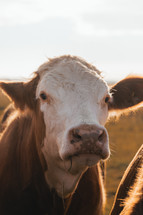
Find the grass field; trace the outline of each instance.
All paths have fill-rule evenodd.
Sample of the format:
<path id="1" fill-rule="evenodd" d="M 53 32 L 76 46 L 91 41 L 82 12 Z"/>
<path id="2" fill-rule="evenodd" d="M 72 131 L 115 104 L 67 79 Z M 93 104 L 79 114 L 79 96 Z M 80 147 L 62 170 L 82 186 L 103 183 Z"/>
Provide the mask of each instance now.
<path id="1" fill-rule="evenodd" d="M 118 121 L 114 118 L 110 119 L 110 120 L 106 125 L 106 127 L 109 133 L 110 143 L 111 153 L 112 153 L 110 158 L 107 162 L 107 172 L 106 181 L 107 201 L 105 215 L 108 215 L 112 205 L 115 192 L 120 181 L 124 171 L 142 143 L 143 137 L 143 109 L 139 109 L 138 111 L 134 113 L 130 113 L 128 116 L 122 115 Z M 9 104 L 9 100 L 0 92 L 0 118 L 3 111 L 5 107 Z"/>

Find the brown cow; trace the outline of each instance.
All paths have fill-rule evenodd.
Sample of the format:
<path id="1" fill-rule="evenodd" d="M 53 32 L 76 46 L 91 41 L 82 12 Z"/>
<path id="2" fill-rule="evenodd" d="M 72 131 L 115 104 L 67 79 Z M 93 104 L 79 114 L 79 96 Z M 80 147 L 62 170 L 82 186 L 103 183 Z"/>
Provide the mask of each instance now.
<path id="1" fill-rule="evenodd" d="M 118 188 L 115 198 L 113 206 L 111 213 L 111 215 L 142 215 L 143 213 L 143 144 L 133 159 L 125 172 L 121 181 Z"/>
<path id="2" fill-rule="evenodd" d="M 96 68 L 80 58 L 71 56 L 64 56 L 52 59 L 40 66 L 33 79 L 27 82 L 21 82 L 9 83 L 1 82 L 0 85 L 3 90 L 11 99 L 15 106 L 16 110 L 10 119 L 0 138 L 0 215 L 32 215 L 42 215 L 46 214 L 51 215 L 61 214 L 76 215 L 86 215 L 101 214 L 104 200 L 104 193 L 103 182 L 98 162 L 102 159 L 107 159 L 110 153 L 108 142 L 108 134 L 104 126 L 108 116 L 108 109 L 125 109 L 135 105 L 143 101 L 143 92 L 138 91 L 138 87 L 143 84 L 143 78 L 129 78 L 120 82 L 111 89 L 111 94 L 108 86 L 101 76 L 101 74 Z"/>

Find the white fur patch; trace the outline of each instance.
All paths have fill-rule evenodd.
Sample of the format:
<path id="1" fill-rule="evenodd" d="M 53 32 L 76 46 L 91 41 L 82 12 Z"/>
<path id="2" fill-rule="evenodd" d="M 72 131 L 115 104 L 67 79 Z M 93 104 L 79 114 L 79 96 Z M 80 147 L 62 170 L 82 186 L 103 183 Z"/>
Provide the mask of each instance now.
<path id="1" fill-rule="evenodd" d="M 62 156 L 66 151 L 73 150 L 73 146 L 68 142 L 67 135 L 70 129 L 83 124 L 95 125 L 101 128 L 104 126 L 108 115 L 108 108 L 105 102 L 105 98 L 108 93 L 108 87 L 96 70 L 93 70 L 81 62 L 77 57 L 76 59 L 66 58 L 49 67 L 44 64 L 44 70 L 42 71 L 40 66 L 40 79 L 36 93 L 36 98 L 39 99 L 42 91 L 53 100 L 51 104 L 41 100 L 40 104 L 40 108 L 44 115 L 44 120 L 46 127 L 46 136 L 42 150 L 48 165 L 48 171 L 45 176 L 49 185 L 55 188 L 60 196 L 65 195 L 66 196 L 73 191 L 74 188 L 81 175 L 87 168 L 89 166 L 97 163 L 100 158 L 85 158 L 83 157 L 74 162 L 70 173 L 66 168 L 66 164 L 70 169 L 70 161 L 64 161 Z M 64 195 L 63 193 L 63 186 L 64 188 Z M 109 150 L 108 142 L 107 147 Z"/>

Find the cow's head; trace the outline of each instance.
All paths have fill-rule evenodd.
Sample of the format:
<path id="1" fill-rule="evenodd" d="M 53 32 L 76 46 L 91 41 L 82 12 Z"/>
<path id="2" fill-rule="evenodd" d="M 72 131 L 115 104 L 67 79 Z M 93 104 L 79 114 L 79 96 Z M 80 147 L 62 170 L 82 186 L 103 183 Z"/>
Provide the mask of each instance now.
<path id="1" fill-rule="evenodd" d="M 126 79 L 116 85 L 110 90 L 106 83 L 102 78 L 100 73 L 97 69 L 80 58 L 68 56 L 64 56 L 62 57 L 53 59 L 41 66 L 38 70 L 37 74 L 39 78 L 35 78 L 34 86 L 35 90 L 30 94 L 31 87 L 31 82 L 25 84 L 19 83 L 19 90 L 14 87 L 15 85 L 11 85 L 15 95 L 11 95 L 8 85 L 1 83 L 2 88 L 12 97 L 18 107 L 24 110 L 24 105 L 19 105 L 25 102 L 30 109 L 35 110 L 33 103 L 29 101 L 33 101 L 33 95 L 38 102 L 38 106 L 43 118 L 45 129 L 43 140 L 43 142 L 40 150 L 42 151 L 48 167 L 45 173 L 46 180 L 50 187 L 55 189 L 60 196 L 66 197 L 73 192 L 83 172 L 89 167 L 96 164 L 101 159 L 107 159 L 110 154 L 108 138 L 107 132 L 104 126 L 108 116 L 108 109 L 123 109 L 134 105 L 142 101 L 143 93 L 141 93 L 135 88 L 138 86 L 143 85 L 143 78 L 131 79 Z M 25 94 L 28 94 L 30 99 L 27 100 Z M 21 95 L 17 98 L 16 94 Z"/>

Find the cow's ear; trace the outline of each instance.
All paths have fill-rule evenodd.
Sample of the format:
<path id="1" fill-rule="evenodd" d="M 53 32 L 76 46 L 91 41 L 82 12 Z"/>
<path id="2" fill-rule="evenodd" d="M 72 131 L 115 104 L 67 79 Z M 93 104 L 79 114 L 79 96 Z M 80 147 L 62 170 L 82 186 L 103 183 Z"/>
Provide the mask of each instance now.
<path id="1" fill-rule="evenodd" d="M 26 82 L 0 82 L 0 86 L 1 88 L 14 103 L 16 108 L 22 109 L 23 111 L 26 106 L 30 108 L 30 109 L 34 108 L 36 98 L 35 94 L 36 90 L 36 88 L 39 78 L 37 75 L 36 77 L 31 80 L 32 81 Z"/>
<path id="2" fill-rule="evenodd" d="M 143 101 L 143 77 L 127 77 L 127 78 L 122 80 L 113 86 L 111 87 L 110 92 L 111 92 L 113 97 L 112 98 L 111 102 L 109 104 L 109 110 L 116 109 L 124 109 L 129 108 L 135 106 Z"/>
<path id="3" fill-rule="evenodd" d="M 15 106 L 21 109 L 24 109 L 25 104 L 24 103 L 24 83 L 22 82 L 0 82 L 0 86 L 2 90 L 6 93 L 10 100 L 12 100 L 14 102 Z"/>

